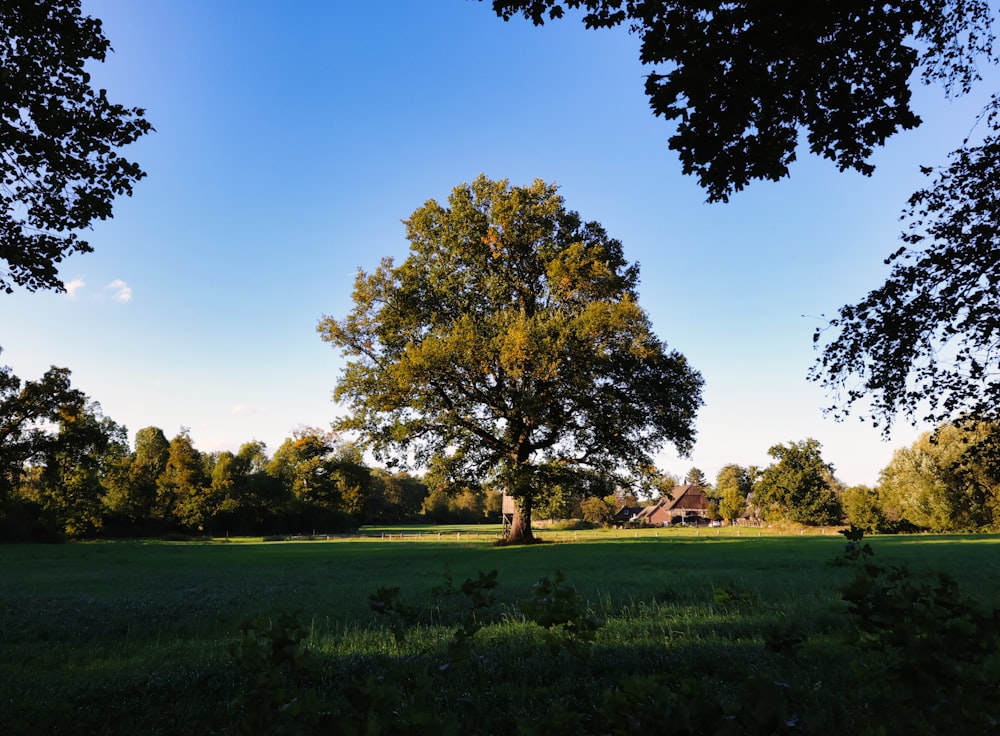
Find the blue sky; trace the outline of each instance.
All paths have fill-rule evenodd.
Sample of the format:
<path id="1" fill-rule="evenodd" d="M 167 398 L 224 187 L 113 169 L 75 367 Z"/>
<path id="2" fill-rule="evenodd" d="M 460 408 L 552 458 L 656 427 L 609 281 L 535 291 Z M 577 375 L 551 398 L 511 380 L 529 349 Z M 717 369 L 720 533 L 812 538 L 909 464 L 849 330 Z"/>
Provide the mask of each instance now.
<path id="1" fill-rule="evenodd" d="M 681 476 L 696 465 L 713 478 L 723 463 L 767 465 L 770 445 L 815 437 L 843 482 L 874 484 L 894 449 L 914 440 L 919 430 L 902 425 L 887 444 L 867 425 L 823 418 L 824 393 L 805 379 L 815 355 L 810 337 L 822 318 L 880 284 L 886 272 L 882 259 L 897 246 L 901 205 L 922 182 L 917 165 L 940 163 L 970 129 L 975 101 L 948 102 L 937 88 L 918 91 L 915 104 L 926 125 L 896 137 L 877 156 L 874 178 L 844 173 L 803 151 L 789 181 L 756 184 L 725 205 L 704 203 L 704 195 L 667 148 L 668 125 L 648 111 L 636 38 L 623 31 L 587 31 L 574 17 L 539 29 L 522 20 L 503 23 L 486 4 L 467 0 L 391 0 L 387 2 L 220 0 L 83 0 L 84 11 L 100 18 L 116 52 L 93 75 L 115 101 L 144 107 L 157 131 L 126 150 L 148 172 L 131 199 L 118 201 L 113 220 L 97 224 L 88 235 L 96 253 L 70 258 L 60 270 L 70 293 L 20 293 L 0 298 L 2 359 L 23 378 L 36 378 L 51 364 L 71 368 L 75 385 L 100 402 L 106 414 L 134 431 L 154 424 L 171 436 L 184 426 L 202 451 L 233 449 L 254 438 L 274 449 L 299 425 L 326 426 L 339 411 L 330 399 L 343 359 L 314 332 L 322 315 L 346 315 L 356 268 L 372 269 L 384 255 L 404 259 L 408 248 L 400 221 L 431 197 L 443 201 L 453 187 L 483 174 L 521 184 L 539 178 L 558 183 L 568 207 L 602 223 L 641 267 L 640 299 L 660 337 L 686 355 L 707 381 L 697 445 L 691 459 L 664 452 L 660 467 Z"/>

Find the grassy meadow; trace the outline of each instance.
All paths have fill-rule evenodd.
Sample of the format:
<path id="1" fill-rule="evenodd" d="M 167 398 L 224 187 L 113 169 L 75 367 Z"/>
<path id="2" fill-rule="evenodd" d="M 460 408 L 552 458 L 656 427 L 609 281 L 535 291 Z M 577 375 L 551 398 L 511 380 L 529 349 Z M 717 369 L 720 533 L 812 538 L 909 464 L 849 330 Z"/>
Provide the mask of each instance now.
<path id="1" fill-rule="evenodd" d="M 549 544 L 509 548 L 492 546 L 497 530 L 490 527 L 364 529 L 365 537 L 278 542 L 245 539 L 204 542 L 109 542 L 0 547 L 0 727 L 6 733 L 464 733 L 778 733 L 856 733 L 876 709 L 876 698 L 898 692 L 879 672 L 892 665 L 862 650 L 839 590 L 854 576 L 856 563 L 835 564 L 846 544 L 840 535 L 731 529 L 541 532 Z M 878 562 L 951 573 L 966 594 L 987 609 L 1000 607 L 1000 535 L 870 537 Z M 481 584 L 494 569 L 497 587 Z"/>

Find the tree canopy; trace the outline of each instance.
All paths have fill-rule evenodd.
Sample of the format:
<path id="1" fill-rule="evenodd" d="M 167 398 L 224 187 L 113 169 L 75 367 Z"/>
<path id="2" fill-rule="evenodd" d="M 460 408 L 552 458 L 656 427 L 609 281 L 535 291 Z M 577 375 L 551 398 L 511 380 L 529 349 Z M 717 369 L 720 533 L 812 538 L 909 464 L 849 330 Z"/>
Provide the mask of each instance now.
<path id="1" fill-rule="evenodd" d="M 10 293 L 16 284 L 31 290 L 64 288 L 56 265 L 71 253 L 93 250 L 76 232 L 111 216 L 114 197 L 131 194 L 134 183 L 144 175 L 138 165 L 119 155 L 117 150 L 152 130 L 143 110 L 110 102 L 104 89 L 93 89 L 86 65 L 92 61 L 103 62 L 111 47 L 98 19 L 83 15 L 80 0 L 6 0 L 0 4 L 0 222 L 0 257 L 7 265 L 0 272 L 0 288 Z"/>
<path id="2" fill-rule="evenodd" d="M 474 485 L 430 492 L 424 480 L 404 474 L 392 474 L 367 467 L 357 447 L 327 431 L 301 427 L 269 457 L 265 443 L 255 440 L 244 443 L 237 451 L 201 452 L 184 428 L 170 441 L 157 426 L 144 427 L 135 433 L 134 451 L 129 451 L 126 429 L 101 413 L 101 406 L 70 386 L 68 370 L 52 368 L 38 381 L 21 381 L 6 367 L 0 367 L 0 541 L 54 541 L 62 538 L 181 535 L 324 533 L 344 531 L 364 523 L 412 521 L 421 517 L 447 523 L 500 520 L 499 494 Z"/>
<path id="3" fill-rule="evenodd" d="M 775 445 L 767 452 L 775 461 L 762 471 L 760 478 L 755 484 L 753 502 L 765 519 L 785 519 L 795 522 L 813 525 L 838 523 L 841 509 L 834 489 L 839 485 L 835 480 L 833 466 L 823 460 L 821 454 L 822 445 L 815 439 L 809 438 L 802 441 Z"/>
<path id="4" fill-rule="evenodd" d="M 890 462 L 881 474 L 878 490 L 878 497 L 885 514 L 891 522 L 937 532 L 994 529 L 1000 520 L 1000 473 L 992 457 L 984 457 L 979 450 L 983 443 L 995 442 L 999 433 L 997 424 L 982 423 L 944 424 L 933 433 L 926 433 L 910 446 L 896 450 Z"/>
<path id="5" fill-rule="evenodd" d="M 710 489 L 710 484 L 704 472 L 696 467 L 692 467 L 685 476 L 684 483 L 686 484 L 698 486 L 700 488 Z"/>
<path id="6" fill-rule="evenodd" d="M 684 173 L 696 175 L 711 201 L 723 201 L 755 180 L 787 176 L 804 134 L 809 151 L 831 160 L 839 169 L 872 173 L 871 153 L 893 135 L 922 122 L 910 103 L 916 81 L 941 84 L 948 96 L 968 93 L 981 78 L 978 65 L 996 62 L 991 8 L 987 0 L 844 0 L 840 2 L 699 2 L 695 0 L 493 0 L 493 10 L 506 21 L 519 14 L 539 25 L 578 9 L 589 29 L 624 25 L 641 38 L 640 61 L 653 68 L 645 83 L 653 113 L 677 124 L 668 146 L 678 152 Z M 999 306 L 994 287 L 1000 280 L 1000 210 L 995 182 L 1000 143 L 1000 99 L 994 94 L 968 136 L 943 167 L 924 167 L 931 182 L 911 197 L 904 211 L 903 246 L 886 260 L 893 268 L 885 283 L 854 304 L 847 304 L 813 339 L 826 343 L 810 377 L 826 386 L 834 400 L 828 409 L 840 416 L 859 410 L 887 432 L 898 414 L 936 424 L 963 418 L 996 421 L 1000 397 Z"/>
<path id="7" fill-rule="evenodd" d="M 730 463 L 724 466 L 718 471 L 715 489 L 719 497 L 719 513 L 724 519 L 733 520 L 738 518 L 745 512 L 747 496 L 752 492 L 754 479 L 756 472 L 738 465 Z"/>
<path id="8" fill-rule="evenodd" d="M 917 126 L 921 120 L 911 107 L 911 84 L 916 72 L 924 82 L 942 82 L 949 93 L 967 92 L 978 78 L 977 59 L 992 52 L 990 7 L 985 0 L 892 0 L 886 3 L 861 0 L 815 3 L 786 0 L 765 3 L 686 0 L 492 0 L 493 10 L 506 21 L 519 14 L 538 25 L 564 16 L 566 9 L 583 9 L 583 22 L 589 29 L 627 25 L 641 39 L 640 62 L 653 67 L 644 85 L 653 113 L 677 124 L 668 146 L 678 152 L 684 173 L 695 175 L 711 201 L 724 201 L 754 180 L 776 180 L 787 176 L 803 132 L 809 151 L 832 161 L 840 169 L 872 174 L 871 153 L 896 132 Z"/>
<path id="9" fill-rule="evenodd" d="M 411 254 L 399 265 L 386 258 L 372 274 L 359 269 L 353 296 L 355 307 L 345 319 L 326 317 L 317 326 L 323 340 L 342 349 L 349 359 L 335 389 L 335 399 L 345 402 L 350 413 L 335 428 L 356 431 L 379 458 L 422 464 L 446 455 L 459 476 L 498 480 L 516 500 L 518 509 L 510 540 L 531 541 L 531 506 L 540 489 L 584 468 L 612 473 L 623 466 L 648 467 L 654 451 L 669 441 L 683 454 L 693 446 L 695 414 L 701 403 L 702 378 L 678 352 L 670 350 L 653 332 L 648 318 L 637 302 L 638 267 L 625 261 L 621 247 L 597 222 L 586 222 L 566 207 L 555 186 L 538 180 L 525 188 L 483 177 L 454 189 L 445 207 L 431 199 L 404 221 Z"/>
<path id="10" fill-rule="evenodd" d="M 903 216 L 908 225 L 902 236 L 904 245 L 885 261 L 893 267 L 885 283 L 855 304 L 842 307 L 837 317 L 814 334 L 814 341 L 826 343 L 810 376 L 828 387 L 836 401 L 829 409 L 840 417 L 861 406 L 871 421 L 888 433 L 897 414 L 934 424 L 967 419 L 996 421 L 1000 416 L 1000 300 L 996 297 L 1000 276 L 1000 202 L 997 198 L 997 163 L 1000 159 L 1000 135 L 991 132 L 981 144 L 954 151 L 949 165 L 939 170 L 925 169 L 933 178 L 929 186 L 913 195 Z M 991 128 L 995 127 L 998 109 L 988 117 Z"/>
<path id="11" fill-rule="evenodd" d="M 76 537 L 96 532 L 102 526 L 105 490 L 103 481 L 110 472 L 111 466 L 127 454 L 127 440 L 125 428 L 103 415 L 97 402 L 87 401 L 81 406 L 66 407 L 62 410 L 56 433 L 39 469 L 34 496 L 45 514 L 51 517 L 59 529 L 68 535 Z"/>
<path id="12" fill-rule="evenodd" d="M 53 366 L 37 381 L 23 381 L 7 366 L 0 366 L 0 511 L 20 481 L 28 464 L 39 465 L 60 446 L 59 428 L 63 420 L 77 417 L 85 412 L 88 400 L 82 392 L 71 387 L 70 370 Z"/>
<path id="13" fill-rule="evenodd" d="M 68 369 L 52 366 L 38 381 L 22 380 L 7 366 L 0 366 L 0 541 L 48 538 L 64 530 L 72 534 L 86 533 L 99 527 L 102 495 L 100 476 L 106 471 L 107 462 L 125 443 L 125 429 L 102 415 L 99 404 L 90 400 L 82 391 L 72 388 Z M 34 505 L 25 518 L 25 501 Z"/>

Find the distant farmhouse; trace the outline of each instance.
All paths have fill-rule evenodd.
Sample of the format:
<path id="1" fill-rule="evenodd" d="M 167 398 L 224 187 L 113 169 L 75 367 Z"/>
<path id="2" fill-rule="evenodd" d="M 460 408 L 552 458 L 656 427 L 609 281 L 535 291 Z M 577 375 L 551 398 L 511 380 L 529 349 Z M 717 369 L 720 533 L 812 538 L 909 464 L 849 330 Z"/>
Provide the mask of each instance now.
<path id="1" fill-rule="evenodd" d="M 635 523 L 656 526 L 664 526 L 670 524 L 698 524 L 707 522 L 710 501 L 698 485 L 684 485 L 675 487 L 655 504 L 643 507 L 622 506 L 615 515 L 615 523 Z"/>

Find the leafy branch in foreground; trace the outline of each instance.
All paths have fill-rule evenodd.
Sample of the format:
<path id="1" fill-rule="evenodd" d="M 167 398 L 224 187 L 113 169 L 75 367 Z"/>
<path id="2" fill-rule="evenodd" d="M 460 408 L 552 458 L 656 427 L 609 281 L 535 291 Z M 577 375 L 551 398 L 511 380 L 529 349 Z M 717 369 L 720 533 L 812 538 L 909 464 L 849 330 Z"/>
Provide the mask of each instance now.
<path id="1" fill-rule="evenodd" d="M 1000 308 L 995 287 L 1000 283 L 1000 199 L 997 195 L 996 175 L 1000 152 L 1000 98 L 992 98 L 985 123 L 990 130 L 979 145 L 965 145 L 951 154 L 950 162 L 940 170 L 924 167 L 924 174 L 935 176 L 928 186 L 912 195 L 902 217 L 908 224 L 901 237 L 904 244 L 885 261 L 892 268 L 886 282 L 858 302 L 841 308 L 837 317 L 814 333 L 813 342 L 827 341 L 809 376 L 827 387 L 836 402 L 827 410 L 840 418 L 857 406 L 867 407 L 867 417 L 887 435 L 897 414 L 936 425 L 950 421 L 996 421 L 1000 416 Z"/>
<path id="2" fill-rule="evenodd" d="M 405 643 L 407 630 L 417 621 L 417 609 L 413 606 L 399 600 L 400 588 L 396 587 L 389 588 L 379 587 L 375 593 L 369 596 L 369 607 L 375 613 L 383 617 L 387 620 L 397 647 Z"/>
<path id="3" fill-rule="evenodd" d="M 584 599 L 573 585 L 565 584 L 564 574 L 557 571 L 552 580 L 544 576 L 532 586 L 532 598 L 521 602 L 520 608 L 527 618 L 545 630 L 545 642 L 550 651 L 555 652 L 564 648 L 577 656 L 586 656 L 590 653 L 586 646 L 594 641 L 597 633 L 605 622 L 590 611 Z"/>
<path id="4" fill-rule="evenodd" d="M 501 722 L 520 735 L 540 733 L 538 723 L 490 710 L 489 699 L 498 697 L 510 706 L 526 696 L 521 678 L 534 678 L 530 687 L 545 689 L 546 732 L 593 734 L 709 734 L 731 736 L 844 732 L 847 722 L 825 723 L 831 709 L 848 708 L 846 719 L 864 718 L 865 733 L 991 733 L 1000 723 L 1000 634 L 997 615 L 984 613 L 947 575 L 920 576 L 901 566 L 880 564 L 862 531 L 851 528 L 840 563 L 855 567 L 855 576 L 840 591 L 848 610 L 847 648 L 818 640 L 803 630 L 763 628 L 764 643 L 753 657 L 750 675 L 742 666 L 720 667 L 718 659 L 656 658 L 660 665 L 624 672 L 593 647 L 604 623 L 589 611 L 585 598 L 558 573 L 533 585 L 531 598 L 518 604 L 528 625 L 543 628 L 545 646 L 519 650 L 512 667 L 498 667 L 496 641 L 477 638 L 483 622 L 476 617 L 493 604 L 497 573 L 479 574 L 454 587 L 449 576 L 437 595 L 466 597 L 467 609 L 458 615 L 451 642 L 409 654 L 324 660 L 305 648 L 307 628 L 289 616 L 261 620 L 246 627 L 232 650 L 240 667 L 243 696 L 237 701 L 243 733 L 262 727 L 269 733 L 319 733 L 334 727 L 341 733 L 442 733 L 497 732 Z M 381 588 L 369 598 L 373 610 L 390 618 L 402 644 L 412 632 L 407 627 L 427 612 L 400 601 L 397 588 Z M 733 611 L 757 606 L 752 596 L 731 585 L 716 589 L 712 604 Z M 831 679 L 849 690 L 822 699 L 816 673 L 829 667 L 846 675 L 853 665 L 853 679 Z M 817 668 L 795 666 L 799 659 L 813 657 Z"/>
<path id="5" fill-rule="evenodd" d="M 29 289 L 64 289 L 56 267 L 68 254 L 92 251 L 92 247 L 75 233 L 111 216 L 114 197 L 131 194 L 134 183 L 145 175 L 138 165 L 121 156 L 116 150 L 153 130 L 141 108 L 128 108 L 110 101 L 104 89 L 94 90 L 86 67 L 93 62 L 103 62 L 111 48 L 98 19 L 82 14 L 80 0 L 5 0 L 0 5 L 0 77 L 4 93 L 0 94 L 0 257 L 7 267 L 0 270 L 0 290 L 11 292 L 15 284 Z"/>
<path id="6" fill-rule="evenodd" d="M 316 685 L 320 676 L 319 662 L 313 653 L 304 646 L 309 630 L 293 615 L 285 613 L 274 618 L 260 617 L 248 621 L 241 627 L 239 639 L 230 646 L 230 653 L 243 680 L 243 688 L 236 704 L 239 717 L 237 728 L 240 734 L 297 734 L 309 732 L 319 724 L 322 710 L 317 693 Z"/>
<path id="7" fill-rule="evenodd" d="M 668 147 L 678 152 L 684 174 L 694 174 L 712 201 L 724 201 L 753 181 L 785 178 L 797 156 L 801 133 L 810 152 L 833 162 L 841 171 L 852 169 L 870 176 L 872 152 L 899 131 L 914 128 L 922 122 L 911 106 L 913 80 L 940 83 L 948 95 L 967 93 L 980 78 L 977 61 L 993 59 L 992 10 L 986 0 L 943 0 L 938 2 L 850 0 L 809 4 L 798 1 L 706 3 L 671 0 L 492 0 L 493 10 L 506 21 L 519 14 L 538 25 L 564 17 L 566 9 L 582 9 L 582 22 L 589 28 L 627 27 L 640 38 L 640 63 L 652 67 L 644 87 L 654 114 L 676 123 Z"/>
<path id="8" fill-rule="evenodd" d="M 840 590 L 849 614 L 857 620 L 853 643 L 875 657 L 859 658 L 856 670 L 861 678 L 884 690 L 885 701 L 897 704 L 890 719 L 895 730 L 912 729 L 912 733 L 988 733 L 1000 726 L 1000 657 L 1000 611 L 983 612 L 976 602 L 962 594 L 956 581 L 944 572 L 931 577 L 914 574 L 904 565 L 883 565 L 875 561 L 872 546 L 864 541 L 864 532 L 854 527 L 841 532 L 848 540 L 843 558 L 857 565 L 855 577 Z"/>

